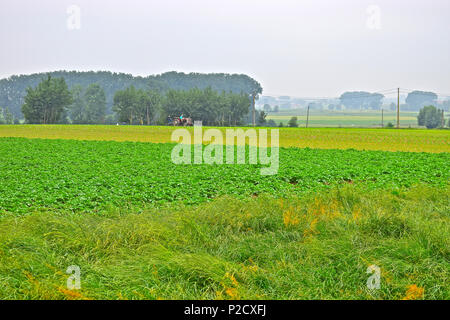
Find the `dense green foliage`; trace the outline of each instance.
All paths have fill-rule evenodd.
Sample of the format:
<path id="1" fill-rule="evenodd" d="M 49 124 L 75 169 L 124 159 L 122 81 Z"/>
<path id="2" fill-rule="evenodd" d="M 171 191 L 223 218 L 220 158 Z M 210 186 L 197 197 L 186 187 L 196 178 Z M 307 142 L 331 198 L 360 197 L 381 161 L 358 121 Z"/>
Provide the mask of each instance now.
<path id="1" fill-rule="evenodd" d="M 117 113 L 118 121 L 130 124 L 150 125 L 151 121 L 155 115 L 161 110 L 162 97 L 158 91 L 152 90 L 145 91 L 141 89 L 137 90 L 132 86 L 124 90 L 120 90 L 115 93 L 113 110 Z"/>
<path id="2" fill-rule="evenodd" d="M 72 89 L 73 102 L 69 109 L 69 117 L 74 124 L 100 124 L 105 122 L 106 112 L 106 96 L 103 88 L 96 84 L 90 84 L 85 91 L 79 84 Z"/>
<path id="3" fill-rule="evenodd" d="M 418 117 L 418 125 L 421 126 L 425 126 L 429 129 L 438 128 L 436 127 L 445 126 L 443 114 L 443 110 L 437 109 L 436 107 L 432 106 L 426 106 L 420 110 Z"/>
<path id="4" fill-rule="evenodd" d="M 86 88 L 95 83 L 102 87 L 105 91 L 107 106 L 107 113 L 110 113 L 113 103 L 113 98 L 116 91 L 124 89 L 133 85 L 136 89 L 153 90 L 164 92 L 170 89 L 181 90 L 188 90 L 194 88 L 204 89 L 209 86 L 214 90 L 220 92 L 224 91 L 238 93 L 244 92 L 249 94 L 254 92 L 261 93 L 262 91 L 261 85 L 253 79 L 245 75 L 216 73 L 218 74 L 208 74 L 192 73 L 188 74 L 175 72 L 170 72 L 159 75 L 144 77 L 135 77 L 129 74 L 105 72 L 95 72 L 58 71 L 48 73 L 52 78 L 58 78 L 63 77 L 71 90 L 76 85 Z M 4 108 L 8 107 L 12 114 L 17 118 L 22 118 L 21 107 L 24 102 L 24 98 L 29 87 L 36 87 L 43 79 L 47 78 L 47 73 L 39 73 L 38 74 L 14 76 L 9 78 L 0 80 L 0 107 Z"/>
<path id="5" fill-rule="evenodd" d="M 300 198 L 290 197 L 283 201 L 270 197 L 262 196 L 243 200 L 227 197 L 194 207 L 175 204 L 162 208 L 140 208 L 136 210 L 111 209 L 100 215 L 52 213 L 35 213 L 19 218 L 13 214 L 0 217 L 0 299 L 450 299 L 449 285 L 450 229 L 449 203 L 442 189 L 423 186 L 407 189 L 387 190 L 383 189 L 369 190 L 351 184 L 323 192 L 310 194 Z M 81 290 L 68 290 L 66 269 L 73 264 L 81 267 Z M 371 274 L 366 271 L 371 264 L 380 267 L 380 290 L 369 290 L 366 284 Z"/>
<path id="6" fill-rule="evenodd" d="M 114 95 L 113 115 L 106 115 L 106 97 L 103 88 L 97 84 L 91 84 L 85 91 L 81 86 L 77 85 L 69 92 L 63 78 L 53 80 L 49 75 L 47 80 L 43 80 L 36 88 L 28 88 L 24 106 L 22 107 L 27 123 L 49 124 L 58 123 L 91 124 L 115 124 L 116 121 L 133 125 L 167 124 L 167 117 L 173 118 L 182 115 L 189 117 L 208 125 L 234 126 L 251 122 L 250 115 L 250 102 L 249 95 L 245 93 L 236 94 L 230 91 L 219 93 L 210 87 L 204 89 L 176 90 L 171 89 L 165 93 L 151 89 L 136 89 L 133 85 L 122 90 L 118 90 Z M 257 111 L 258 125 L 264 125 L 266 115 L 264 111 Z M 11 119 L 3 123 L 12 124 L 12 115 L 9 113 Z"/>
<path id="7" fill-rule="evenodd" d="M 219 93 L 209 87 L 203 90 L 195 88 L 187 91 L 181 91 L 171 90 L 167 92 L 166 98 L 163 107 L 167 115 L 172 116 L 183 115 L 191 117 L 195 120 L 202 120 L 205 125 L 226 125 L 230 126 L 240 124 L 244 117 L 249 114 L 250 101 L 248 95 L 244 93 L 239 94 L 235 94 L 231 92 L 225 92 Z"/>
<path id="8" fill-rule="evenodd" d="M 260 176 L 260 165 L 177 165 L 172 163 L 170 154 L 175 144 L 159 144 L 122 142 L 25 139 L 21 138 L 1 138 L 0 143 L 0 211 L 20 212 L 24 213 L 46 208 L 76 211 L 98 211 L 110 205 L 118 207 L 177 201 L 193 204 L 207 201 L 222 195 L 233 195 L 244 197 L 256 194 L 268 193 L 277 196 L 327 188 L 337 184 L 346 183 L 364 184 L 368 187 L 393 187 L 410 186 L 416 183 L 426 183 L 438 186 L 446 186 L 450 177 L 448 167 L 450 153 L 437 154 L 371 151 L 280 148 L 280 172 L 273 176 Z"/>
<path id="9" fill-rule="evenodd" d="M 67 85 L 64 78 L 52 78 L 49 74 L 47 79 L 40 82 L 36 88 L 28 88 L 25 98 L 25 102 L 22 108 L 22 112 L 24 115 L 27 122 L 33 124 L 51 124 L 58 123 L 62 118 L 64 121 L 64 115 L 67 109 L 66 109 L 72 102 L 72 95 L 68 89 Z"/>

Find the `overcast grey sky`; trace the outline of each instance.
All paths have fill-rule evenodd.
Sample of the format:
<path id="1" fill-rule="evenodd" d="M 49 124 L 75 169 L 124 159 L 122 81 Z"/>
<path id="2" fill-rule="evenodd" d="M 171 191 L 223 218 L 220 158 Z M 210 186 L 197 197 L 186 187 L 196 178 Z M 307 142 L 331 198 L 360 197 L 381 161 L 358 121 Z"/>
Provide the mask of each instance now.
<path id="1" fill-rule="evenodd" d="M 429 90 L 450 94 L 450 0 L 444 0 L 251 0 L 102 0 L 0 0 L 0 76 L 58 70 L 106 70 L 142 75 L 155 74 L 169 71 L 246 73 L 262 83 L 264 94 L 286 94 L 294 96 L 337 96 L 347 90 L 361 90 L 376 91 L 398 87 Z M 79 25 L 76 11 L 67 11 L 72 4 L 80 8 Z"/>

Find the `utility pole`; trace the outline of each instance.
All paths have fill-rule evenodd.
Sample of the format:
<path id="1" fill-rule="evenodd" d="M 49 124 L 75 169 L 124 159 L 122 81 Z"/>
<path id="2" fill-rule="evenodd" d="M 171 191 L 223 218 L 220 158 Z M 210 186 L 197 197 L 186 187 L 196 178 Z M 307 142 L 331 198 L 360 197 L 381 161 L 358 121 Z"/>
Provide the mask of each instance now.
<path id="1" fill-rule="evenodd" d="M 442 128 L 446 127 L 445 126 L 445 118 L 444 109 L 442 109 Z"/>
<path id="2" fill-rule="evenodd" d="M 257 126 L 256 125 L 255 104 L 255 93 L 253 93 L 252 96 L 252 117 L 253 127 Z"/>
<path id="3" fill-rule="evenodd" d="M 381 109 L 382 113 L 382 125 L 381 123 L 383 129 L 384 127 L 384 109 L 383 108 Z"/>
<path id="4" fill-rule="evenodd" d="M 308 128 L 309 118 L 309 111 L 310 107 L 308 104 L 307 111 L 307 117 L 306 124 L 306 128 Z"/>
<path id="5" fill-rule="evenodd" d="M 401 128 L 400 127 L 400 88 L 398 88 L 398 96 L 397 113 L 397 129 Z"/>

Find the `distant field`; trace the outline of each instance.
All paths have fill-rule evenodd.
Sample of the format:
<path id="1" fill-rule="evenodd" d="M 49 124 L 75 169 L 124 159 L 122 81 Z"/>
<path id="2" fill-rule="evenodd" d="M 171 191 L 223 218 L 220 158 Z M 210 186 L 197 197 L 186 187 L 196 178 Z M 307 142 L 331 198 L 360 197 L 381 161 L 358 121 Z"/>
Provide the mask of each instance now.
<path id="1" fill-rule="evenodd" d="M 322 111 L 310 110 L 309 125 L 311 127 L 381 127 L 382 121 L 381 111 L 377 112 L 371 111 Z M 278 124 L 282 122 L 285 126 L 292 116 L 297 116 L 299 120 L 299 126 L 306 126 L 306 110 L 287 110 L 276 113 L 269 113 L 266 119 L 273 119 Z M 417 120 L 417 112 L 401 112 L 400 119 L 401 127 L 410 127 L 414 128 L 418 127 Z M 384 113 L 384 126 L 389 122 L 396 124 L 396 112 L 385 112 Z"/>
<path id="2" fill-rule="evenodd" d="M 397 151 L 426 152 L 450 152 L 450 130 L 433 130 L 417 129 L 411 130 L 343 128 L 280 128 L 280 147 L 291 147 L 329 149 L 343 149 Z M 161 126 L 163 127 L 129 126 L 49 125 L 1 125 L 0 130 L 0 137 L 18 137 L 52 139 L 95 140 L 106 141 L 128 141 L 162 143 L 170 143 L 174 127 Z M 225 131 L 226 127 L 217 129 Z"/>

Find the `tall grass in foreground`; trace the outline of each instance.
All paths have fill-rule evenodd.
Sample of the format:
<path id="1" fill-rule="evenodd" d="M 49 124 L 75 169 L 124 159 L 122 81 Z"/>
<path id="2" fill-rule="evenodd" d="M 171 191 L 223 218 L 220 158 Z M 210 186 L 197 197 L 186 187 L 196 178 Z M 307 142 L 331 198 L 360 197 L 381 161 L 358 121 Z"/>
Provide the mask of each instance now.
<path id="1" fill-rule="evenodd" d="M 0 299 L 449 299 L 450 251 L 450 213 L 449 190 L 420 186 L 398 191 L 382 190 L 365 191 L 352 184 L 332 191 L 281 200 L 268 196 L 261 196 L 246 200 L 238 200 L 226 197 L 194 207 L 186 207 L 174 204 L 164 209 L 146 208 L 139 213 L 110 210 L 102 215 L 73 215 L 62 213 L 39 213 L 18 217 L 12 215 L 0 217 Z M 81 290 L 67 290 L 65 269 L 71 265 L 81 266 Z M 366 285 L 369 275 L 365 272 L 370 264 L 381 267 L 381 289 L 369 290 Z"/>

